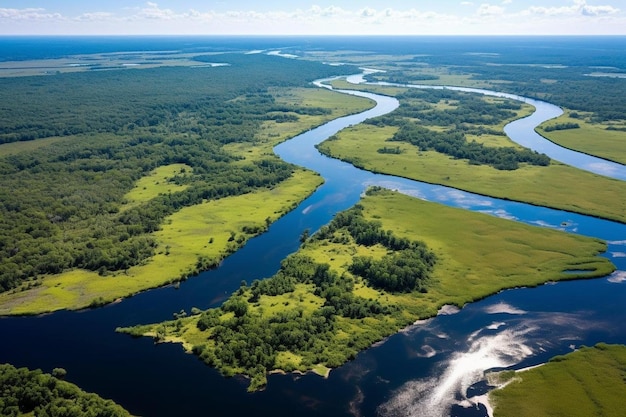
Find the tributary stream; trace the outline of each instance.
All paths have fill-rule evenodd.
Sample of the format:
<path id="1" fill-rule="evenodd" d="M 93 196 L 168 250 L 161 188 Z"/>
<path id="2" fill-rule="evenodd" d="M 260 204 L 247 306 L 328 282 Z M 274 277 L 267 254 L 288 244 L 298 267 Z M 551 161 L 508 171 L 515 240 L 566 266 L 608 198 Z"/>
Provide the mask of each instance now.
<path id="1" fill-rule="evenodd" d="M 68 380 L 123 405 L 133 414 L 145 416 L 381 416 L 485 416 L 484 406 L 473 406 L 467 398 L 484 392 L 483 373 L 486 369 L 505 367 L 519 368 L 538 364 L 581 345 L 593 345 L 599 342 L 626 344 L 626 225 L 581 215 L 476 195 L 458 190 L 364 171 L 343 162 L 320 155 L 313 146 L 346 127 L 394 110 L 399 103 L 394 98 L 358 92 L 379 102 L 375 108 L 357 115 L 337 119 L 277 146 L 275 152 L 283 159 L 321 173 L 326 183 L 295 209 L 272 225 L 268 232 L 249 241 L 244 248 L 226 259 L 221 266 L 182 283 L 178 289 L 167 287 L 145 292 L 105 308 L 75 312 L 64 311 L 39 317 L 0 318 L 0 362 L 50 371 L 56 366 L 68 370 Z M 297 249 L 302 230 L 314 231 L 331 220 L 334 214 L 355 204 L 367 186 L 379 185 L 431 201 L 607 240 L 610 246 L 606 254 L 619 268 L 610 277 L 545 285 L 537 288 L 508 290 L 464 307 L 459 311 L 443 311 L 439 316 L 414 326 L 359 354 L 356 359 L 331 372 L 328 380 L 315 375 L 270 375 L 267 389 L 253 394 L 246 393 L 247 382 L 240 377 L 225 378 L 192 355 L 186 355 L 178 344 L 155 344 L 148 338 L 135 339 L 114 332 L 116 327 L 170 320 L 173 312 L 220 305 L 243 279 L 249 282 L 275 274 L 282 259 Z M 512 139 L 561 161 L 562 157 L 543 148 L 545 141 L 532 130 L 539 122 L 557 116 L 559 109 L 547 103 L 528 101 L 538 108 L 532 119 L 513 122 L 504 129 Z M 565 162 L 587 169 L 600 166 L 601 172 L 626 180 L 625 167 L 595 159 L 591 163 L 569 160 Z M 574 152 L 576 158 L 588 158 Z"/>

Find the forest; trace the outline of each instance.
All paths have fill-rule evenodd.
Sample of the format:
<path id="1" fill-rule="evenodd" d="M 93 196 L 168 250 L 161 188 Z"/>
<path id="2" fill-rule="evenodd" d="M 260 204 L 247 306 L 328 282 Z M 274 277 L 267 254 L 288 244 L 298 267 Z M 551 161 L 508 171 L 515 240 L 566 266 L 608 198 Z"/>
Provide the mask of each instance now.
<path id="1" fill-rule="evenodd" d="M 386 73 L 369 74 L 368 79 L 372 81 L 383 81 L 419 84 L 421 80 L 436 81 L 438 76 L 430 73 L 412 74 L 406 72 L 414 69 L 416 64 L 434 68 L 446 68 L 452 73 L 458 75 L 469 75 L 471 79 L 494 85 L 497 90 L 551 102 L 570 109 L 593 113 L 592 122 L 604 122 L 614 120 L 623 120 L 626 113 L 626 102 L 622 99 L 626 94 L 626 84 L 619 78 L 589 76 L 599 68 L 608 73 L 617 72 L 626 67 L 623 56 L 617 53 L 612 54 L 599 48 L 585 50 L 585 54 L 578 55 L 567 48 L 552 47 L 543 49 L 528 45 L 507 45 L 507 50 L 499 50 L 500 45 L 493 43 L 486 47 L 489 51 L 498 50 L 493 54 L 470 54 L 458 52 L 445 54 L 435 53 L 417 56 Z"/>
<path id="2" fill-rule="evenodd" d="M 84 392 L 75 385 L 63 380 L 67 372 L 62 368 L 54 368 L 51 375 L 38 370 L 32 371 L 26 368 L 17 368 L 7 364 L 0 364 L 0 415 L 7 417 L 16 417 L 28 415 L 33 415 L 39 417 L 122 417 L 131 416 L 128 412 L 112 401 L 104 399 L 95 394 Z"/>
<path id="3" fill-rule="evenodd" d="M 36 286 L 35 277 L 81 267 L 104 275 L 111 271 L 122 271 L 147 259 L 154 253 L 155 241 L 148 234 L 157 230 L 165 217 L 183 207 L 197 204 L 203 200 L 243 194 L 252 190 L 276 185 L 291 175 L 293 167 L 270 154 L 256 161 L 243 161 L 241 157 L 224 149 L 224 145 L 236 143 L 254 143 L 256 133 L 268 113 L 292 119 L 302 114 L 323 112 L 317 108 L 303 109 L 276 104 L 268 88 L 284 86 L 301 86 L 314 79 L 354 71 L 349 67 L 338 67 L 260 55 L 222 55 L 219 60 L 230 65 L 211 68 L 186 68 L 178 67 L 121 71 L 103 71 L 0 79 L 0 142 L 30 141 L 51 138 L 56 140 L 29 152 L 4 154 L 0 148 L 0 247 L 0 292 L 15 288 L 25 281 Z M 148 202 L 125 210 L 123 198 L 137 180 L 157 167 L 177 163 L 187 164 L 191 170 L 170 180 L 188 185 L 184 190 L 160 195 Z M 214 57 L 197 56 L 199 62 L 212 61 Z"/>

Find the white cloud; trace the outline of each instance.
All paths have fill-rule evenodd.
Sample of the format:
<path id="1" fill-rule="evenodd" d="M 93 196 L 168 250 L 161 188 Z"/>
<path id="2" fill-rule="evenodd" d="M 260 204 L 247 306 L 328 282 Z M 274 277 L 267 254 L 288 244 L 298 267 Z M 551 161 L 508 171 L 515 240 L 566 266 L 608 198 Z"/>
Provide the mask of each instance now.
<path id="1" fill-rule="evenodd" d="M 477 11 L 477 15 L 481 17 L 487 17 L 500 16 L 505 13 L 505 9 L 501 6 L 484 3 L 480 5 Z"/>
<path id="2" fill-rule="evenodd" d="M 527 14 L 543 15 L 556 17 L 557 16 L 572 16 L 579 15 L 591 17 L 596 16 L 619 14 L 620 10 L 610 5 L 591 6 L 586 4 L 586 0 L 574 0 L 573 4 L 569 6 L 554 7 L 532 6 L 527 9 Z"/>
<path id="3" fill-rule="evenodd" d="M 85 13 L 81 15 L 76 17 L 75 20 L 80 21 L 106 21 L 114 18 L 115 16 L 114 14 L 107 12 L 91 12 L 89 13 Z"/>
<path id="4" fill-rule="evenodd" d="M 169 20 L 178 18 L 185 17 L 185 15 L 178 15 L 170 9 L 163 9 L 159 8 L 158 4 L 151 2 L 147 2 L 147 7 L 141 9 L 138 15 L 138 17 L 149 19 L 165 20 Z"/>
<path id="5" fill-rule="evenodd" d="M 359 12 L 359 15 L 363 17 L 370 18 L 376 16 L 377 13 L 376 10 L 372 9 L 373 8 L 366 7 Z"/>
<path id="6" fill-rule="evenodd" d="M 62 15 L 58 13 L 48 13 L 45 9 L 41 8 L 28 8 L 22 9 L 4 8 L 0 8 L 0 19 L 16 20 L 20 21 L 29 20 L 45 20 L 62 19 Z"/>
<path id="7" fill-rule="evenodd" d="M 611 5 L 588 5 L 586 0 L 574 0 L 563 6 L 543 6 L 539 0 L 535 0 L 537 5 L 512 11 L 513 0 L 485 0 L 492 2 L 475 3 L 471 0 L 460 0 L 456 11 L 438 12 L 424 8 L 397 8 L 391 0 L 385 8 L 330 5 L 326 7 L 315 5 L 308 8 L 280 9 L 265 11 L 250 9 L 238 9 L 234 4 L 229 11 L 217 11 L 209 9 L 185 9 L 181 6 L 161 7 L 157 1 L 148 1 L 137 7 L 128 7 L 105 11 L 89 10 L 76 16 L 64 15 L 56 10 L 40 8 L 0 8 L 0 34 L 226 34 L 373 34 L 407 34 L 411 35 L 464 34 L 626 34 L 626 17 L 622 11 Z M 33 21 L 42 22 L 36 25 L 27 23 Z"/>

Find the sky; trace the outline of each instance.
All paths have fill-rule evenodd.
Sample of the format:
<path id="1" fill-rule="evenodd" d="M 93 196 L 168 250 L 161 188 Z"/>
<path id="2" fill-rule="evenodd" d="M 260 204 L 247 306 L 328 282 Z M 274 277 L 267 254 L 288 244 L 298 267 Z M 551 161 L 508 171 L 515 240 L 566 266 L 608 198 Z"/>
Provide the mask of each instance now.
<path id="1" fill-rule="evenodd" d="M 0 0 L 0 35 L 300 35 L 626 35 L 626 0 L 494 0 L 485 2 L 480 0 L 370 0 L 366 2 L 351 0 L 320 0 L 316 1 L 296 0 L 238 0 L 222 1 L 200 0 L 157 0 L 151 1 L 117 0 Z"/>

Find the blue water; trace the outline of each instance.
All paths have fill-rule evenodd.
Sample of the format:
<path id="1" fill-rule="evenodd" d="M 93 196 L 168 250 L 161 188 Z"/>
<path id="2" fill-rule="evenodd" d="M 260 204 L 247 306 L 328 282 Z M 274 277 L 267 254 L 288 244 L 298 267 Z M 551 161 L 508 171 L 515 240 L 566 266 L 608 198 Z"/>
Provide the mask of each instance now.
<path id="1" fill-rule="evenodd" d="M 268 232 L 250 241 L 243 249 L 226 259 L 219 268 L 184 282 L 179 289 L 168 287 L 149 291 L 108 307 L 80 312 L 61 312 L 37 318 L 0 318 L 0 361 L 49 371 L 56 366 L 68 369 L 68 380 L 120 403 L 136 414 L 147 416 L 202 415 L 342 416 L 413 415 L 433 416 L 484 415 L 484 407 L 469 407 L 467 398 L 480 391 L 483 370 L 495 367 L 535 365 L 582 344 L 592 345 L 598 342 L 626 343 L 626 272 L 626 225 L 560 211 L 494 199 L 460 191 L 362 171 L 350 165 L 321 156 L 312 146 L 345 126 L 393 109 L 398 103 L 387 97 L 376 97 L 382 105 L 364 115 L 355 115 L 312 130 L 276 148 L 277 155 L 322 173 L 327 182 L 297 208 L 271 226 Z M 367 185 L 380 184 L 420 198 L 534 224 L 601 238 L 610 242 L 607 254 L 620 270 L 608 278 L 545 285 L 537 288 L 506 291 L 470 305 L 457 312 L 450 311 L 412 327 L 359 354 L 356 359 L 333 371 L 327 380 L 313 375 L 271 375 L 265 392 L 246 394 L 247 382 L 240 378 L 224 378 L 191 355 L 185 355 L 179 345 L 155 345 L 147 338 L 134 339 L 114 332 L 115 327 L 170 319 L 173 312 L 219 305 L 241 282 L 273 275 L 283 258 L 297 249 L 299 234 L 305 229 L 316 230 L 337 212 L 354 205 Z"/>

